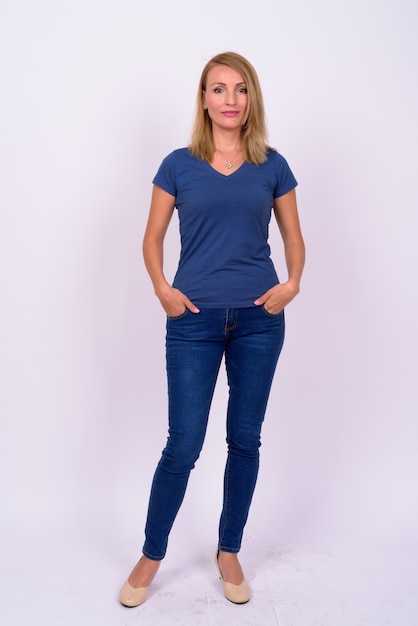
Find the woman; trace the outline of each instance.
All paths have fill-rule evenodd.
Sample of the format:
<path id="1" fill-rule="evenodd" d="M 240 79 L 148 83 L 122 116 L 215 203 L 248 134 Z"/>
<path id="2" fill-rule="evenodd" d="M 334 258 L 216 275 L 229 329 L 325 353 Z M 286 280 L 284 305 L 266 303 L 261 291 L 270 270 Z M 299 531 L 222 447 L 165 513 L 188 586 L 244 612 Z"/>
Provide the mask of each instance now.
<path id="1" fill-rule="evenodd" d="M 236 53 L 228 52 L 216 56 L 208 62 L 202 73 L 198 91 L 196 117 L 190 146 L 175 151 L 164 159 L 155 177 L 149 217 L 143 244 L 144 260 L 156 293 L 167 316 L 166 352 L 169 400 L 169 437 L 153 479 L 142 556 L 120 591 L 120 602 L 128 607 L 141 604 L 166 552 L 169 533 L 184 496 L 190 472 L 199 456 L 203 444 L 212 397 L 221 361 L 225 355 L 229 392 L 227 415 L 227 435 L 228 453 L 225 471 L 223 508 L 220 519 L 216 562 L 226 598 L 235 603 L 246 603 L 250 598 L 250 589 L 237 558 L 258 473 L 260 435 L 273 376 L 284 339 L 284 307 L 298 294 L 304 262 L 304 244 L 300 229 L 295 196 L 296 181 L 284 158 L 267 145 L 265 119 L 261 90 L 255 70 L 246 59 Z M 181 260 L 172 286 L 163 274 L 163 241 L 175 207 L 178 211 L 181 237 Z M 283 239 L 288 273 L 288 280 L 280 284 L 271 259 L 267 238 L 272 209 Z"/>

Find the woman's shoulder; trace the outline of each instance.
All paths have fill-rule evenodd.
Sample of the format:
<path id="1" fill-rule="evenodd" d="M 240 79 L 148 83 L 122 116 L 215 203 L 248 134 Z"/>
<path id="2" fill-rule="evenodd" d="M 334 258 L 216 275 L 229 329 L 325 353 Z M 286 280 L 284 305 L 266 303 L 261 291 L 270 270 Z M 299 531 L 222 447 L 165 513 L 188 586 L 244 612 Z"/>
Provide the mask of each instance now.
<path id="1" fill-rule="evenodd" d="M 188 175 L 190 171 L 201 167 L 201 161 L 192 155 L 188 147 L 181 147 L 183 148 L 178 148 L 167 154 L 161 163 L 160 170 L 165 171 L 176 177 L 184 175 Z"/>
<path id="2" fill-rule="evenodd" d="M 183 147 L 175 149 L 174 150 L 167 154 L 165 158 L 164 157 L 164 161 L 183 161 L 193 159 L 193 157 L 190 152 L 188 147 Z"/>
<path id="3" fill-rule="evenodd" d="M 187 147 L 175 149 L 164 157 L 152 182 L 160 186 L 173 195 L 176 195 L 175 190 L 190 176 L 190 172 L 195 169 L 201 167 L 196 158 L 192 155 Z"/>
<path id="4" fill-rule="evenodd" d="M 274 148 L 270 147 L 268 147 L 266 152 L 267 156 L 267 162 L 268 162 L 272 164 L 283 164 L 287 163 L 286 158 L 278 151 Z"/>
<path id="5" fill-rule="evenodd" d="M 275 197 L 278 197 L 296 187 L 298 183 L 285 157 L 275 149 L 269 147 L 267 151 L 266 174 L 271 180 L 276 180 L 276 186 Z"/>
<path id="6" fill-rule="evenodd" d="M 179 148 L 174 150 L 164 156 L 160 164 L 159 171 L 170 172 L 174 173 L 183 168 L 187 163 L 191 157 L 189 153 L 188 148 Z"/>

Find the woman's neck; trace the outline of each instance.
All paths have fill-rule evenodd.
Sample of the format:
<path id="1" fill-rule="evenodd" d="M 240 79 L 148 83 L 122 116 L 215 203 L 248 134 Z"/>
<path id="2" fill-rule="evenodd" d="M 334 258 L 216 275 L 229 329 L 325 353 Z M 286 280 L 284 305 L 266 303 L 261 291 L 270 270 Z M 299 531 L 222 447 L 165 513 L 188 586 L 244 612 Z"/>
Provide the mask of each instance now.
<path id="1" fill-rule="evenodd" d="M 237 132 L 213 132 L 213 135 L 215 150 L 218 150 L 223 153 L 230 153 L 237 152 L 242 149 L 241 134 L 240 130 Z"/>

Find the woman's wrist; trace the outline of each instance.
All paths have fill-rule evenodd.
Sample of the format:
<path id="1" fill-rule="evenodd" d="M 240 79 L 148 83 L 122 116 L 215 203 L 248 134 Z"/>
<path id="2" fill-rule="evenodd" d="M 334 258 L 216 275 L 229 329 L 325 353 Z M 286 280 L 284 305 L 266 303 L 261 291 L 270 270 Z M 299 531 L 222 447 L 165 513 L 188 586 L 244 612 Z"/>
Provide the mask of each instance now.
<path id="1" fill-rule="evenodd" d="M 295 279 L 289 278 L 286 284 L 294 296 L 296 296 L 300 291 L 300 281 L 299 281 Z"/>
<path id="2" fill-rule="evenodd" d="M 159 298 L 164 297 L 172 288 L 168 282 L 164 280 L 159 283 L 154 283 L 154 291 L 155 295 Z"/>

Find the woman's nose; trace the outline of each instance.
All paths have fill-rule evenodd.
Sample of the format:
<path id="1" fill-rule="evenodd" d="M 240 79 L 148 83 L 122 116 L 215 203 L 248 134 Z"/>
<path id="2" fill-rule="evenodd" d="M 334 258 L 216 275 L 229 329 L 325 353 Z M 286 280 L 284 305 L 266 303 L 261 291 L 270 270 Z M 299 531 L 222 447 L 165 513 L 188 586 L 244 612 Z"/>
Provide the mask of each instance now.
<path id="1" fill-rule="evenodd" d="M 226 94 L 226 104 L 231 105 L 235 103 L 235 97 L 236 95 L 235 90 L 231 90 L 233 91 L 227 91 Z"/>

